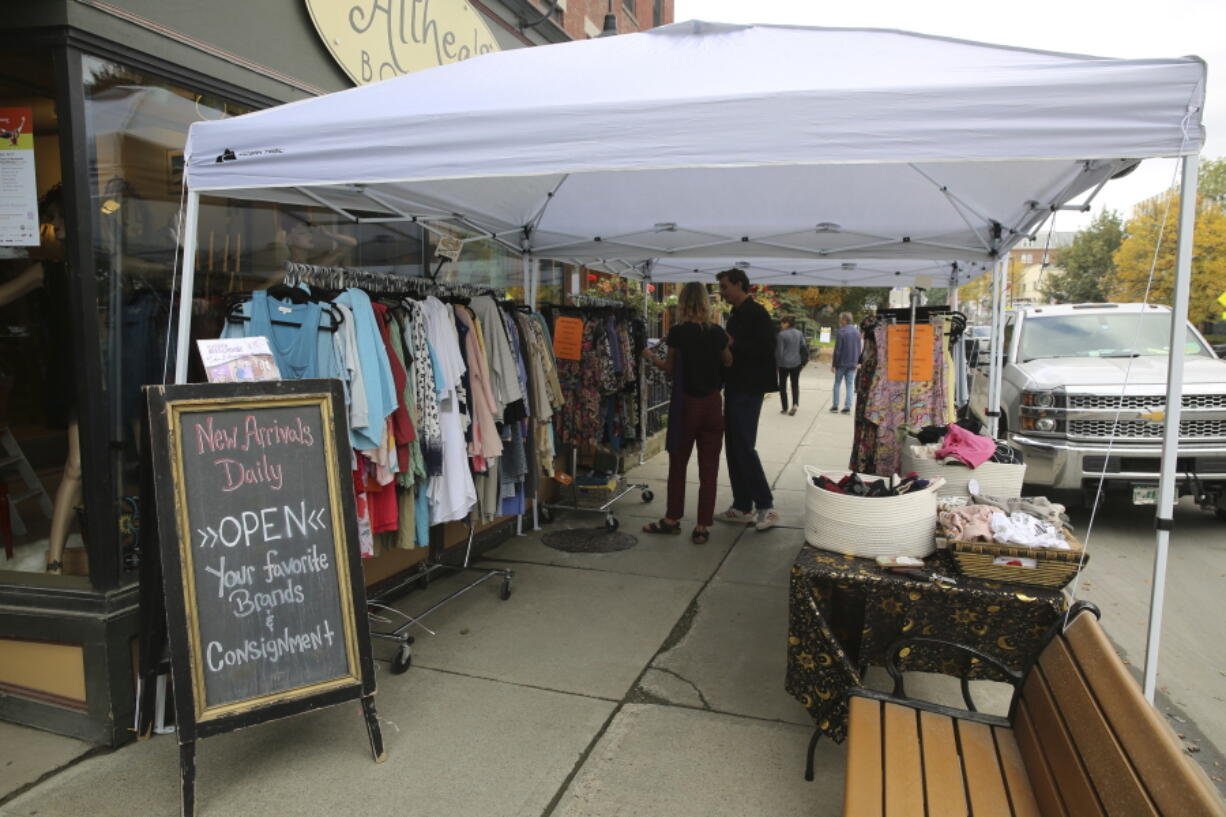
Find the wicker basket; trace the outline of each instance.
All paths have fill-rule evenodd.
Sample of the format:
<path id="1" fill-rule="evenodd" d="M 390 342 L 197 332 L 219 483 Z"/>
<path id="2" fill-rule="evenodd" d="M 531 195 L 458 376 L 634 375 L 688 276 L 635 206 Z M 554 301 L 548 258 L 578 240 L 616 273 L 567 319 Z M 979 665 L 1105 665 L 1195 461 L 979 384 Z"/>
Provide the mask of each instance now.
<path id="1" fill-rule="evenodd" d="M 1071 581 L 1088 561 L 1083 544 L 1069 533 L 1067 537 L 1072 550 L 1060 550 L 981 542 L 949 541 L 949 548 L 961 572 L 972 577 L 998 581 L 1058 588 L 1062 588 Z M 998 559 L 1027 559 L 1035 561 L 1035 567 L 1029 567 L 998 562 Z"/>
<path id="2" fill-rule="evenodd" d="M 938 479 L 924 489 L 895 497 L 864 497 L 838 494 L 813 485 L 813 477 L 824 474 L 819 469 L 805 465 L 807 489 L 805 523 L 805 540 L 813 546 L 846 555 L 872 558 L 878 556 L 907 556 L 922 558 L 935 551 L 935 541 L 937 492 L 942 482 Z M 836 480 L 845 475 L 841 472 L 826 472 L 825 476 Z M 861 475 L 867 481 L 883 478 Z"/>
<path id="3" fill-rule="evenodd" d="M 962 465 L 945 464 L 936 460 L 917 456 L 911 452 L 912 445 L 903 445 L 902 474 L 913 472 L 925 479 L 944 478 L 944 486 L 939 491 L 939 497 L 970 497 L 969 482 L 973 479 L 978 480 L 981 494 L 1010 498 L 1021 497 L 1026 466 L 1022 464 L 1013 464 L 986 462 L 973 469 Z"/>

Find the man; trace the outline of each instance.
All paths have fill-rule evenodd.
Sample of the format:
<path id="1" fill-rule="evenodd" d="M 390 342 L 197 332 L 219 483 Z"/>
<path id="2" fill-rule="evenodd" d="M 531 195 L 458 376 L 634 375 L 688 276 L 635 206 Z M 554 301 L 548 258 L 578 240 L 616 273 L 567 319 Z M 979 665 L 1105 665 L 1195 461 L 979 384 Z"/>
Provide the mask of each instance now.
<path id="1" fill-rule="evenodd" d="M 808 357 L 804 334 L 794 327 L 795 321 L 792 316 L 785 316 L 780 321 L 781 327 L 776 340 L 775 360 L 778 371 L 778 383 L 782 408 L 782 413 L 792 416 L 796 414 L 799 403 L 799 376 Z M 792 405 L 790 409 L 788 403 L 788 383 L 790 379 L 792 394 Z"/>
<path id="2" fill-rule="evenodd" d="M 773 497 L 756 450 L 756 438 L 764 395 L 777 389 L 775 362 L 775 330 L 768 312 L 749 295 L 749 278 L 743 270 L 734 267 L 717 274 L 721 297 L 733 307 L 726 327 L 733 360 L 731 367 L 725 369 L 724 415 L 725 419 L 725 450 L 733 496 L 732 507 L 715 517 L 719 520 L 742 524 L 754 523 L 757 531 L 766 531 L 779 523 L 779 516 L 773 507 Z"/>
<path id="3" fill-rule="evenodd" d="M 854 372 L 858 369 L 861 352 L 861 335 L 859 329 L 852 324 L 852 315 L 848 312 L 842 312 L 839 317 L 840 327 L 837 332 L 831 370 L 835 373 L 832 404 L 829 411 L 836 414 L 839 410 L 840 383 L 845 385 L 842 413 L 849 414 L 852 400 Z"/>

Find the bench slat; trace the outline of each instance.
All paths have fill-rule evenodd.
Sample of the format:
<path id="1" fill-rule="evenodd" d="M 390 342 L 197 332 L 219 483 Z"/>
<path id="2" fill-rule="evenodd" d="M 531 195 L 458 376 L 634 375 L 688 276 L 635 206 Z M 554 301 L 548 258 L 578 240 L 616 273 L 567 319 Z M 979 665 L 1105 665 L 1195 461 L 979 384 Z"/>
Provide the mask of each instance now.
<path id="1" fill-rule="evenodd" d="M 1092 615 L 1082 614 L 1066 629 L 1064 637 L 1084 677 L 1090 686 L 1115 735 L 1131 759 L 1134 767 L 1160 812 L 1169 817 L 1207 817 L 1226 813 L 1211 783 L 1196 764 L 1186 757 L 1174 734 L 1162 717 L 1145 699 L 1140 688 L 1116 654 L 1103 629 Z"/>
<path id="2" fill-rule="evenodd" d="M 878 701 L 853 695 L 849 701 L 849 718 L 847 764 L 845 779 L 843 817 L 882 817 L 883 795 L 881 728 L 881 705 Z"/>
<path id="3" fill-rule="evenodd" d="M 955 736 L 954 726 L 951 718 L 931 712 L 920 711 L 920 730 L 923 752 L 923 766 L 926 788 L 926 797 L 929 803 L 939 804 L 941 814 L 951 817 L 964 817 L 968 814 L 962 765 Z"/>
<path id="4" fill-rule="evenodd" d="M 1010 800 L 1015 817 L 1040 817 L 1039 809 L 1013 730 L 999 727 L 993 727 L 993 735 L 995 739 L 998 755 L 1007 786 Z"/>
<path id="5" fill-rule="evenodd" d="M 1030 715 L 1035 738 L 1053 773 L 1063 801 L 1069 813 L 1078 817 L 1105 817 L 1094 788 L 1076 751 L 1041 672 L 1032 671 L 1025 681 L 1022 694 Z"/>
<path id="6" fill-rule="evenodd" d="M 1158 817 L 1158 813 L 1097 703 L 1094 694 L 1079 671 L 1063 639 L 1057 638 L 1052 641 L 1042 653 L 1039 664 L 1102 803 L 1111 817 Z"/>
<path id="7" fill-rule="evenodd" d="M 1035 734 L 1032 718 L 1024 701 L 1019 701 L 1014 720 L 1014 734 L 1025 765 L 1026 773 L 1042 814 L 1046 817 L 1068 817 L 1052 771 Z"/>
<path id="8" fill-rule="evenodd" d="M 957 725 L 962 749 L 966 780 L 973 814 L 984 817 L 1009 817 L 1011 810 L 990 726 L 972 721 L 958 721 Z"/>
<path id="9" fill-rule="evenodd" d="M 883 730 L 884 740 L 885 810 L 887 817 L 925 817 L 925 800 L 921 766 L 921 758 L 916 710 L 895 704 L 888 703 L 883 706 L 884 726 Z"/>

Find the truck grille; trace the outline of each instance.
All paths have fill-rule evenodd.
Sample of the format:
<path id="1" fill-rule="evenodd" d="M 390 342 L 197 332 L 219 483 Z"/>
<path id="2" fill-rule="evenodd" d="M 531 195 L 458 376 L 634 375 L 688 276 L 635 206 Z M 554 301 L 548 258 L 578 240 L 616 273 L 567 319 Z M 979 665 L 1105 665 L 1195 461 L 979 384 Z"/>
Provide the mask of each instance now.
<path id="1" fill-rule="evenodd" d="M 1070 409 L 1107 409 L 1142 410 L 1165 407 L 1165 395 L 1142 396 L 1130 395 L 1098 395 L 1070 394 L 1068 397 Z M 1181 403 L 1183 408 L 1226 409 L 1226 394 L 1218 394 L 1196 395 L 1183 395 Z"/>
<path id="2" fill-rule="evenodd" d="M 1123 438 L 1161 439 L 1163 432 L 1163 426 L 1145 421 L 1127 421 L 1116 423 L 1108 421 L 1074 421 L 1069 424 L 1069 436 L 1080 437 L 1107 438 L 1112 436 Z M 1180 423 L 1180 438 L 1215 438 L 1226 437 L 1226 421 L 1214 420 L 1195 420 Z"/>

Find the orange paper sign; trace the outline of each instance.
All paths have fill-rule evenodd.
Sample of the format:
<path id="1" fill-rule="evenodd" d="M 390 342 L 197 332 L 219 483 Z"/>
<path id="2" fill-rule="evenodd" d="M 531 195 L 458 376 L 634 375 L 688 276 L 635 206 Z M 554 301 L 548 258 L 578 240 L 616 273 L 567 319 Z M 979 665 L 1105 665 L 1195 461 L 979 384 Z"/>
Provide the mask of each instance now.
<path id="1" fill-rule="evenodd" d="M 912 351 L 911 382 L 926 382 L 932 380 L 934 369 L 934 343 L 933 326 L 929 324 L 915 324 L 914 346 Z M 908 378 L 908 365 L 907 352 L 911 329 L 911 325 L 895 325 L 888 327 L 887 346 L 887 376 L 890 381 L 906 382 Z"/>
<path id="2" fill-rule="evenodd" d="M 553 343 L 554 351 L 556 359 L 574 360 L 581 360 L 583 326 L 583 322 L 580 318 L 560 317 L 555 320 Z"/>

